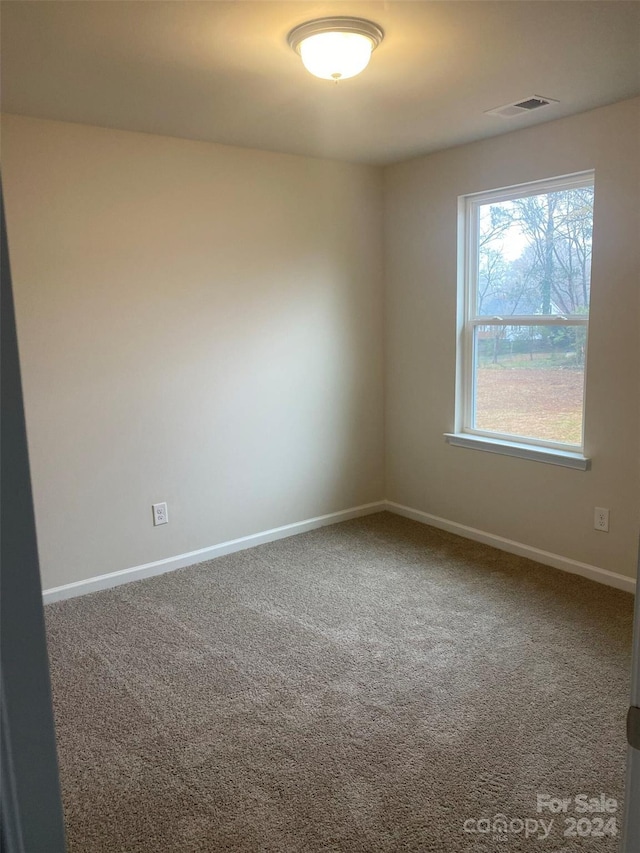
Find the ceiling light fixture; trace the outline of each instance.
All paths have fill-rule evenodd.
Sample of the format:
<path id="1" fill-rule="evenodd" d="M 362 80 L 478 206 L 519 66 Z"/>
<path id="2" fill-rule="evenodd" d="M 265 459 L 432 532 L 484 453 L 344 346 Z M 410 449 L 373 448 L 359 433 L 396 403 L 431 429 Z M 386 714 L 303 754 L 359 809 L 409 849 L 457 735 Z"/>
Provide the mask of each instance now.
<path id="1" fill-rule="evenodd" d="M 289 33 L 288 43 L 301 57 L 303 63 L 309 72 L 320 78 L 336 81 L 352 77 L 360 73 L 368 65 L 372 52 L 382 41 L 384 33 L 378 25 L 365 19 L 339 16 L 313 20 L 297 26 Z"/>

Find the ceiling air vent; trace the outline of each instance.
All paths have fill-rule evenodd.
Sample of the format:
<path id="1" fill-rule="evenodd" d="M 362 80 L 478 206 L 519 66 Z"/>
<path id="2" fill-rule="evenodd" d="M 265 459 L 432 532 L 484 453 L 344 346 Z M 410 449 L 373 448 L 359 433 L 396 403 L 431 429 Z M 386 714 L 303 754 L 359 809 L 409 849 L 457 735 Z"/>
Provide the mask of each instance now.
<path id="1" fill-rule="evenodd" d="M 498 107 L 485 111 L 485 114 L 496 116 L 503 118 L 514 118 L 557 102 L 559 101 L 549 98 L 545 98 L 537 95 L 533 95 L 522 100 L 504 106 Z"/>

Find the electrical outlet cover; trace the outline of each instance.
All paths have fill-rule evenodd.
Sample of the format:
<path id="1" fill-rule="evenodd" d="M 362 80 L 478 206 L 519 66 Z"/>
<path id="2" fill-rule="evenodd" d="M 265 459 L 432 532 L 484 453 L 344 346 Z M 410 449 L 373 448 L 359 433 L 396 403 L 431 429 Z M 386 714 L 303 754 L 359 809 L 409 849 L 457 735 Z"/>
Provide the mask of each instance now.
<path id="1" fill-rule="evenodd" d="M 609 532 L 609 508 L 596 507 L 594 511 L 594 529 L 601 532 Z"/>
<path id="2" fill-rule="evenodd" d="M 153 520 L 154 526 L 156 526 L 168 523 L 168 511 L 166 501 L 161 503 L 155 504 L 152 505 L 153 515 Z"/>

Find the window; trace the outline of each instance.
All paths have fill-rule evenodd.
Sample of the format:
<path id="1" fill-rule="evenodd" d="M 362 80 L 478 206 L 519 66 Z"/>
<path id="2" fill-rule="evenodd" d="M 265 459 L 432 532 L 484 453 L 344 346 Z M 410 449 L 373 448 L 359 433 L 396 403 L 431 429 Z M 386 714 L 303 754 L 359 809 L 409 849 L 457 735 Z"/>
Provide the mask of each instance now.
<path id="1" fill-rule="evenodd" d="M 590 172 L 461 198 L 461 314 L 458 359 L 457 433 L 448 435 L 450 442 L 586 468 L 583 439 L 585 370 L 589 312 L 594 190 L 594 174 Z"/>

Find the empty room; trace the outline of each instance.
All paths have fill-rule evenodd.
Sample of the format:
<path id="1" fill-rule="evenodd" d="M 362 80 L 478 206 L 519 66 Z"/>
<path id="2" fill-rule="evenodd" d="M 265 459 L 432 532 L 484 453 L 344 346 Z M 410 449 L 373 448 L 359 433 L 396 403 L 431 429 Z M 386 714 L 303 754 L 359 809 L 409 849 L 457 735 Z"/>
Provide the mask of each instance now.
<path id="1" fill-rule="evenodd" d="M 188 0 L 4 0 L 2 7 L 3 380 L 2 755 L 3 850 L 27 853 L 321 853 L 488 853 L 495 851 L 640 851 L 640 702 L 634 612 L 640 521 L 640 3 L 623 1 L 219 2 Z"/>

